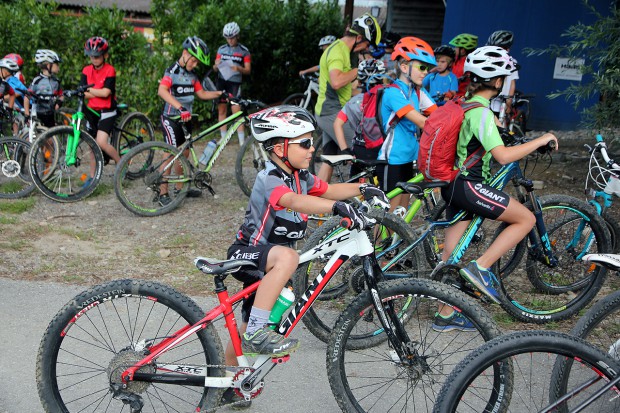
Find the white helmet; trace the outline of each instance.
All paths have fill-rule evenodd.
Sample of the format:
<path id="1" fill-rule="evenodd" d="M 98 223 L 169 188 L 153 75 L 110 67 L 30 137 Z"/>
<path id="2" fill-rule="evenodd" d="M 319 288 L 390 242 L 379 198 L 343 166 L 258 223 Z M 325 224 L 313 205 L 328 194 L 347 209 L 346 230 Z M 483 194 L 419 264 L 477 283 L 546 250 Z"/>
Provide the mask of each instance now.
<path id="1" fill-rule="evenodd" d="M 376 84 L 381 82 L 381 76 L 377 76 L 384 74 L 386 70 L 384 62 L 382 60 L 374 59 L 361 60 L 358 66 L 358 71 L 357 78 L 359 82 L 367 84 L 369 86 Z"/>
<path id="2" fill-rule="evenodd" d="M 331 35 L 328 35 L 321 38 L 318 44 L 319 47 L 325 46 L 330 44 L 337 40 L 335 36 Z"/>
<path id="3" fill-rule="evenodd" d="M 316 122 L 314 118 L 306 109 L 292 105 L 281 105 L 265 109 L 250 116 L 250 125 L 251 131 L 256 140 L 263 143 L 274 138 L 295 138 L 307 133 L 312 132 L 316 130 Z"/>
<path id="4" fill-rule="evenodd" d="M 8 70 L 9 72 L 14 73 L 18 72 L 19 70 L 19 66 L 13 60 L 6 58 L 2 58 L 4 59 L 0 59 L 0 68 L 4 68 Z"/>
<path id="5" fill-rule="evenodd" d="M 35 56 L 35 61 L 37 64 L 46 63 L 57 63 L 61 62 L 61 60 L 56 52 L 53 51 L 48 49 L 40 49 L 36 51 Z"/>
<path id="6" fill-rule="evenodd" d="M 240 31 L 239 25 L 235 22 L 226 23 L 223 29 L 223 36 L 226 38 L 231 38 L 235 37 L 239 35 Z"/>
<path id="7" fill-rule="evenodd" d="M 516 70 L 515 63 L 504 49 L 496 46 L 483 46 L 468 54 L 464 66 L 464 72 L 469 72 L 473 75 L 472 82 L 483 82 L 499 76 L 505 76 L 509 75 Z"/>

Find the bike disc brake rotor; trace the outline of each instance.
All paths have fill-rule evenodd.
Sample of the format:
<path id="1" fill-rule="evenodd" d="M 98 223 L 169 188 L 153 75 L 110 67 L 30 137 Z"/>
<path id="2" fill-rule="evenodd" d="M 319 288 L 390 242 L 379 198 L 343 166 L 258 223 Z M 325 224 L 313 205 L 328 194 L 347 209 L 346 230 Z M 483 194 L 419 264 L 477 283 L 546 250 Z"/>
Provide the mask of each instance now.
<path id="1" fill-rule="evenodd" d="M 14 178 L 16 177 L 20 174 L 21 170 L 20 164 L 17 161 L 13 160 L 7 160 L 9 161 L 5 161 L 2 165 L 2 172 L 6 177 L 10 178 Z"/>

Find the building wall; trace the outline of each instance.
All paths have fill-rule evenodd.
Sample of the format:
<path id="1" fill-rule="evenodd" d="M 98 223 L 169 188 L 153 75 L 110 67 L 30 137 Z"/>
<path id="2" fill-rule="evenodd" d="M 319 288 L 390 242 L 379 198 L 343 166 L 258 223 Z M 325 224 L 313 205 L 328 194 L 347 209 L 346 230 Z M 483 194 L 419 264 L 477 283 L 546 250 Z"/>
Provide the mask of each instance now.
<path id="1" fill-rule="evenodd" d="M 546 96 L 552 92 L 564 89 L 571 84 L 569 80 L 554 79 L 555 58 L 548 56 L 537 56 L 527 57 L 522 50 L 526 47 L 535 48 L 545 48 L 552 44 L 564 44 L 568 41 L 560 35 L 569 27 L 576 23 L 591 24 L 595 17 L 584 8 L 581 0 L 522 0 L 516 1 L 494 0 L 447 0 L 447 4 L 443 32 L 443 42 L 446 43 L 459 33 L 471 33 L 479 36 L 479 45 L 484 45 L 489 35 L 496 30 L 503 29 L 514 31 L 515 41 L 510 54 L 517 59 L 521 66 L 517 88 L 527 94 L 535 94 L 536 98 L 532 100 L 531 120 L 528 127 L 540 130 L 563 130 L 576 128 L 581 120 L 580 115 L 581 108 L 575 109 L 571 102 L 567 102 L 562 98 L 550 100 Z M 610 5 L 616 0 L 589 0 L 603 14 L 608 14 Z M 598 100 L 597 95 L 583 105 L 590 106 Z M 584 77 L 581 82 L 587 82 L 588 78 Z"/>

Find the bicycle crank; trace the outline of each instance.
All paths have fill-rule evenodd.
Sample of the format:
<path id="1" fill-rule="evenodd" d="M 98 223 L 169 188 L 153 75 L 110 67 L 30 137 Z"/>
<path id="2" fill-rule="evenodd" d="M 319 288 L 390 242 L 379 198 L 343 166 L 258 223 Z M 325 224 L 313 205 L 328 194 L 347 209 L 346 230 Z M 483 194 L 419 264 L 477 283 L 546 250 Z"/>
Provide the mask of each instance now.
<path id="1" fill-rule="evenodd" d="M 194 180 L 194 185 L 198 188 L 202 190 L 207 189 L 214 197 L 215 193 L 215 192 L 211 185 L 212 183 L 212 179 L 211 175 L 207 172 L 199 172 L 195 175 Z"/>

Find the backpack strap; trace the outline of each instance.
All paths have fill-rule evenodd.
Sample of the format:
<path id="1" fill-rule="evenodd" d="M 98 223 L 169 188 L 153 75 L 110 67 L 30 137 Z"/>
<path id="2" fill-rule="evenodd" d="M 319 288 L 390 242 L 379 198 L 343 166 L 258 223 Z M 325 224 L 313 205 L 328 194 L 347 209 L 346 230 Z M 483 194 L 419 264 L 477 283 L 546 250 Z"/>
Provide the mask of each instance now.
<path id="1" fill-rule="evenodd" d="M 458 168 L 458 172 L 453 180 L 455 180 L 464 172 L 472 167 L 481 160 L 486 153 L 482 144 L 478 149 L 469 155 L 465 160 L 460 168 Z M 478 102 L 462 102 L 460 103 L 464 113 L 472 109 L 476 108 L 481 107 L 485 108 L 485 106 Z"/>

